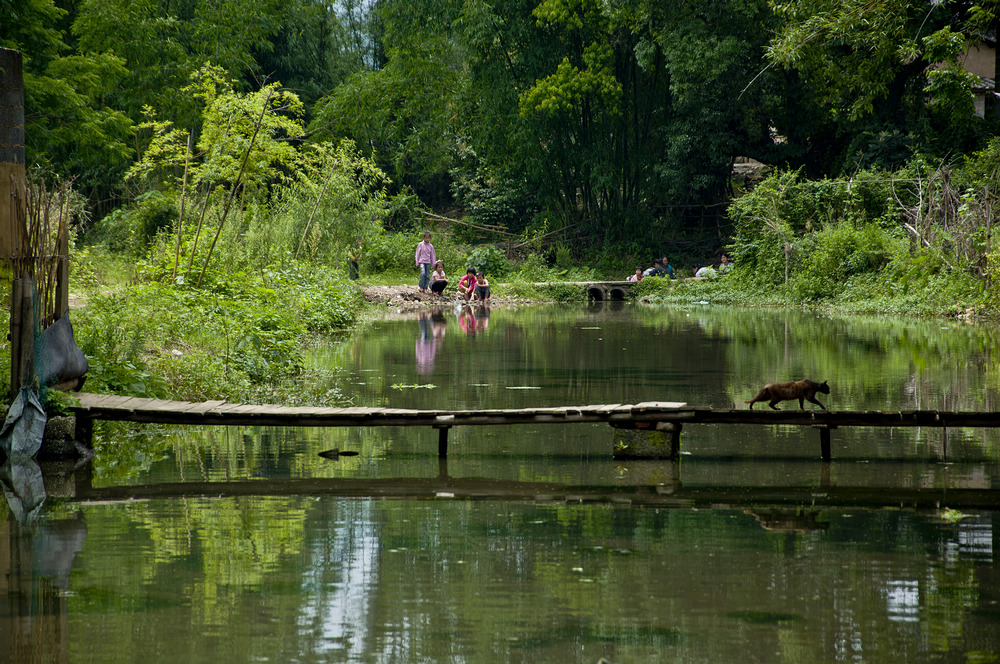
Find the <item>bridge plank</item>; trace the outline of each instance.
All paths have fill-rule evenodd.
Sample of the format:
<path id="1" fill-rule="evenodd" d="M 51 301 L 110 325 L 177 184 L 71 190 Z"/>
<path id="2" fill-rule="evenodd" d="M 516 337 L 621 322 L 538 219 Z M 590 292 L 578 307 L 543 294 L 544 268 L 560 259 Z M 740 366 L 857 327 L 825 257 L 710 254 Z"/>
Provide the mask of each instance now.
<path id="1" fill-rule="evenodd" d="M 204 414 L 216 409 L 227 402 L 223 400 L 216 401 L 208 401 L 200 403 L 194 403 L 189 407 L 184 409 L 182 412 L 189 414 Z"/>
<path id="2" fill-rule="evenodd" d="M 630 422 L 675 422 L 837 427 L 854 426 L 1000 427 L 1000 411 L 967 412 L 919 410 L 856 411 L 741 409 L 690 408 L 685 402 L 653 401 L 634 404 L 602 404 L 514 409 L 444 410 L 422 410 L 391 408 L 285 406 L 274 404 L 238 404 L 220 400 L 201 403 L 86 393 L 79 393 L 79 404 L 70 408 L 86 418 L 176 423 L 261 424 L 280 426 L 394 426 L 475 425 L 572 422 L 604 422 L 627 427 Z"/>
<path id="3" fill-rule="evenodd" d="M 149 411 L 153 412 L 158 411 L 170 411 L 176 408 L 177 401 L 157 399 L 151 399 L 140 406 L 135 406 L 133 410 Z"/>
<path id="4" fill-rule="evenodd" d="M 126 398 L 116 395 L 107 395 L 88 393 L 80 393 L 75 396 L 79 399 L 82 408 L 92 408 L 114 403 L 115 404 L 119 403 Z"/>

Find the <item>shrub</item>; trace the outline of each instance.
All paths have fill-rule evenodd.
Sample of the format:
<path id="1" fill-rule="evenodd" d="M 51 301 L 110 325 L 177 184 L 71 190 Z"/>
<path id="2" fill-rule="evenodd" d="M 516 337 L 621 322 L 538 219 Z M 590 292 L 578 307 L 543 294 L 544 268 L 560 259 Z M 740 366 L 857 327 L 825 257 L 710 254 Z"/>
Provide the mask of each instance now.
<path id="1" fill-rule="evenodd" d="M 132 205 L 115 210 L 98 222 L 90 232 L 89 238 L 94 241 L 105 244 L 109 250 L 137 255 L 145 253 L 161 230 L 172 228 L 177 217 L 177 211 L 172 199 L 155 190 L 138 197 Z"/>
<path id="2" fill-rule="evenodd" d="M 472 267 L 478 271 L 483 271 L 488 275 L 492 277 L 503 277 L 509 273 L 511 267 L 510 263 L 502 251 L 493 245 L 484 245 L 473 250 L 466 255 L 464 268 Z"/>
<path id="3" fill-rule="evenodd" d="M 850 277 L 867 273 L 878 273 L 888 266 L 895 255 L 905 251 L 905 241 L 892 232 L 884 230 L 873 224 L 856 227 L 848 221 L 826 228 L 803 239 L 797 245 L 800 255 L 797 259 L 798 268 L 788 283 L 794 295 L 803 300 L 814 300 L 833 297 Z"/>

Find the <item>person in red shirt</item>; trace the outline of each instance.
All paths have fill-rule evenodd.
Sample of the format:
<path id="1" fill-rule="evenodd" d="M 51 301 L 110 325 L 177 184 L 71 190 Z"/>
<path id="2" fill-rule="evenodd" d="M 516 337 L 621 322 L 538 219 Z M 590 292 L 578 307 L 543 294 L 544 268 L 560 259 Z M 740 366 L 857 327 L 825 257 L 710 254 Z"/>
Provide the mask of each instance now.
<path id="1" fill-rule="evenodd" d="M 475 291 L 476 284 L 477 282 L 475 269 L 470 267 L 465 275 L 460 280 L 458 284 L 458 288 L 466 301 L 469 301 L 472 295 Z"/>

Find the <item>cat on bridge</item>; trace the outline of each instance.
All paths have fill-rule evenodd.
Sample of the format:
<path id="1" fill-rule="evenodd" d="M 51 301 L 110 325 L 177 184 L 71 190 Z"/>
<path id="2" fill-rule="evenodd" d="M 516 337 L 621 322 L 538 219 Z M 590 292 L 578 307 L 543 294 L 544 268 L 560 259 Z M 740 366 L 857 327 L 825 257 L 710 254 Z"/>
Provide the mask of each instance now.
<path id="1" fill-rule="evenodd" d="M 762 401 L 769 401 L 769 406 L 776 411 L 780 409 L 775 405 L 781 401 L 798 399 L 800 403 L 800 409 L 804 409 L 804 401 L 808 400 L 826 410 L 825 406 L 816 399 L 817 392 L 827 394 L 831 392 L 826 380 L 820 383 L 805 379 L 800 381 L 771 383 L 765 385 L 755 397 L 745 403 L 749 404 L 749 408 L 753 410 L 753 404 Z"/>

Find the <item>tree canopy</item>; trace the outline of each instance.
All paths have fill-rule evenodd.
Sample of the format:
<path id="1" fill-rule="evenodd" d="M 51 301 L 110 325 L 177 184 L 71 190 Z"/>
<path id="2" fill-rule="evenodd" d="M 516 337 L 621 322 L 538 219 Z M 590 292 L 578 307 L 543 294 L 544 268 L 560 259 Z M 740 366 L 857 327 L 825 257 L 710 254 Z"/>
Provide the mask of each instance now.
<path id="1" fill-rule="evenodd" d="M 590 0 L 374 0 L 288 0 L 0 0 L 0 45 L 24 52 L 28 160 L 58 176 L 75 179 L 101 215 L 149 189 L 180 188 L 185 145 L 207 155 L 190 182 L 226 181 L 242 148 L 239 105 L 269 103 L 273 157 L 249 161 L 246 186 L 271 183 L 291 172 L 279 154 L 298 145 L 348 139 L 391 178 L 391 192 L 413 192 L 433 208 L 463 210 L 479 220 L 520 234 L 562 230 L 569 243 L 590 248 L 646 247 L 714 227 L 733 192 L 732 166 L 742 156 L 828 178 L 870 167 L 897 168 L 916 155 L 941 161 L 979 149 L 998 129 L 996 115 L 974 116 L 971 89 L 983 83 L 963 68 L 963 55 L 972 43 L 996 44 L 999 3 L 931 0 L 720 0 L 716 2 L 631 0 L 613 3 Z"/>

